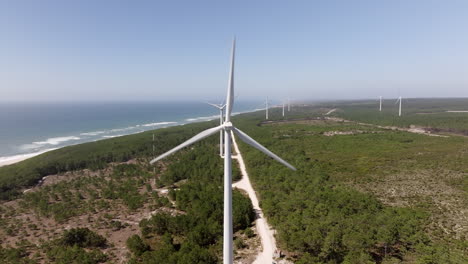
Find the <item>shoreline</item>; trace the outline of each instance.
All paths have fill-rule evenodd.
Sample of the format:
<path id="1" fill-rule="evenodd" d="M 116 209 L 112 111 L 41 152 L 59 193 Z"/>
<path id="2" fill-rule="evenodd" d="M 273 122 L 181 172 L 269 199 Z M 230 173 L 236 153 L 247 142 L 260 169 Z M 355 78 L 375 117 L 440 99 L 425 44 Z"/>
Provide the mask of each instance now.
<path id="1" fill-rule="evenodd" d="M 0 157 L 0 167 L 1 167 L 14 164 L 25 160 L 42 154 L 50 151 L 58 149 L 59 148 L 51 148 L 53 149 L 48 149 L 33 153 L 24 154 L 20 154 L 12 156 Z"/>
<path id="2" fill-rule="evenodd" d="M 126 136 L 138 133 L 170 127 L 177 126 L 183 126 L 187 124 L 211 121 L 217 119 L 219 115 L 215 115 L 211 116 L 208 116 L 189 118 L 184 121 L 186 122 L 166 122 L 152 123 L 140 125 L 137 127 L 149 127 L 149 125 L 164 125 L 157 128 L 139 131 L 137 132 L 125 134 L 104 136 L 102 138 L 76 143 L 80 144 L 98 141 L 117 137 Z M 61 148 L 69 146 L 76 145 L 77 144 L 70 144 L 52 148 L 50 148 L 31 153 L 19 154 L 14 155 L 10 156 L 6 156 L 0 157 L 0 167 L 2 167 L 20 162 L 42 154 L 51 151 Z M 233 113 L 233 116 L 241 114 L 251 113 L 262 110 L 260 109 L 255 109 L 242 112 Z M 90 132 L 86 133 L 81 134 L 87 134 L 98 133 L 96 132 Z"/>

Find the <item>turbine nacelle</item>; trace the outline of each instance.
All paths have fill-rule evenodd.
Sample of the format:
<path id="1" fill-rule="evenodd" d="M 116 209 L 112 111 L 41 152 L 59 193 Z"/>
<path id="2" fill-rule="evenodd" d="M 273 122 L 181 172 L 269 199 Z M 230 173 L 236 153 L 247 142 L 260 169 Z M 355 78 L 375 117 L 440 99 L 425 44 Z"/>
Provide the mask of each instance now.
<path id="1" fill-rule="evenodd" d="M 231 122 L 225 121 L 227 122 L 224 122 L 223 126 L 224 130 L 230 130 L 228 131 L 232 130 L 233 126 Z"/>

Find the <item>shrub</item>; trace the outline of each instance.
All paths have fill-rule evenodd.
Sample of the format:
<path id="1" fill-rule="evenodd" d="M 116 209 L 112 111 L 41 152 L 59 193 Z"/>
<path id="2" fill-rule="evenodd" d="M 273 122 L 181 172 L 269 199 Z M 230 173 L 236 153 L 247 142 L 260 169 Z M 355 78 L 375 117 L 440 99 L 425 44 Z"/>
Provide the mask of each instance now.
<path id="1" fill-rule="evenodd" d="M 94 232 L 87 228 L 74 228 L 64 232 L 61 239 L 59 239 L 59 244 L 66 246 L 74 246 L 90 248 L 96 247 L 95 248 L 99 247 L 101 248 L 106 246 L 106 239 L 102 236 Z"/>
<path id="2" fill-rule="evenodd" d="M 128 249 L 133 253 L 138 256 L 141 256 L 144 252 L 149 250 L 150 249 L 148 245 L 144 243 L 144 241 L 138 235 L 134 235 L 127 239 L 126 244 Z"/>

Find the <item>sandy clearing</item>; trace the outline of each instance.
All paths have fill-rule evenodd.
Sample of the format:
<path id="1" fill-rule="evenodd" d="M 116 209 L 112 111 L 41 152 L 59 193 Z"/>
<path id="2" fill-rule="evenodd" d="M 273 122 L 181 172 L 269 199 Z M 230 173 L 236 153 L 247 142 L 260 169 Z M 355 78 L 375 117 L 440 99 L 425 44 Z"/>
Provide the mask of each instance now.
<path id="1" fill-rule="evenodd" d="M 430 136 L 435 137 L 440 137 L 447 138 L 450 137 L 445 135 L 433 134 L 431 133 L 425 129 L 420 127 L 411 126 L 410 128 L 404 128 L 392 126 L 384 126 L 376 125 L 365 123 L 359 123 L 357 124 L 364 125 L 368 125 L 383 129 L 391 130 L 395 130 L 408 132 L 418 134 Z"/>
<path id="2" fill-rule="evenodd" d="M 271 229 L 267 222 L 265 218 L 262 210 L 259 206 L 259 202 L 254 190 L 253 189 L 249 177 L 247 173 L 245 164 L 235 139 L 234 134 L 232 137 L 233 141 L 234 149 L 237 154 L 232 158 L 237 160 L 239 164 L 242 175 L 242 179 L 231 186 L 241 189 L 247 192 L 248 195 L 252 202 L 253 207 L 257 215 L 257 219 L 255 221 L 257 231 L 260 236 L 263 250 L 257 256 L 253 263 L 263 264 L 268 263 L 274 263 L 274 258 L 277 251 L 276 242 L 274 235 L 275 231 Z"/>
<path id="3" fill-rule="evenodd" d="M 334 117 L 325 117 L 326 120 L 336 121 L 337 122 L 354 123 L 365 126 L 377 127 L 378 128 L 389 130 L 394 130 L 401 131 L 418 134 L 430 136 L 435 137 L 440 137 L 447 138 L 450 136 L 444 135 L 434 134 L 422 127 L 418 127 L 413 125 L 410 126 L 410 128 L 405 128 L 393 126 L 383 126 L 374 124 L 359 122 L 352 121 Z"/>

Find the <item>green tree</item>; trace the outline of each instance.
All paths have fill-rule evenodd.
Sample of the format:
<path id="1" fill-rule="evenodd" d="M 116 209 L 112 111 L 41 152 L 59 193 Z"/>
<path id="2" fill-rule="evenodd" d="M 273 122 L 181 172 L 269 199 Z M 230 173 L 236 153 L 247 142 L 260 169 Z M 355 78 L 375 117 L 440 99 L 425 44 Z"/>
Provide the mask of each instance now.
<path id="1" fill-rule="evenodd" d="M 141 236 L 134 234 L 136 235 L 134 235 L 127 239 L 126 244 L 128 249 L 133 253 L 138 256 L 141 256 L 144 252 L 149 250 L 150 249 L 148 245 L 144 243 L 144 241 L 139 237 Z"/>

